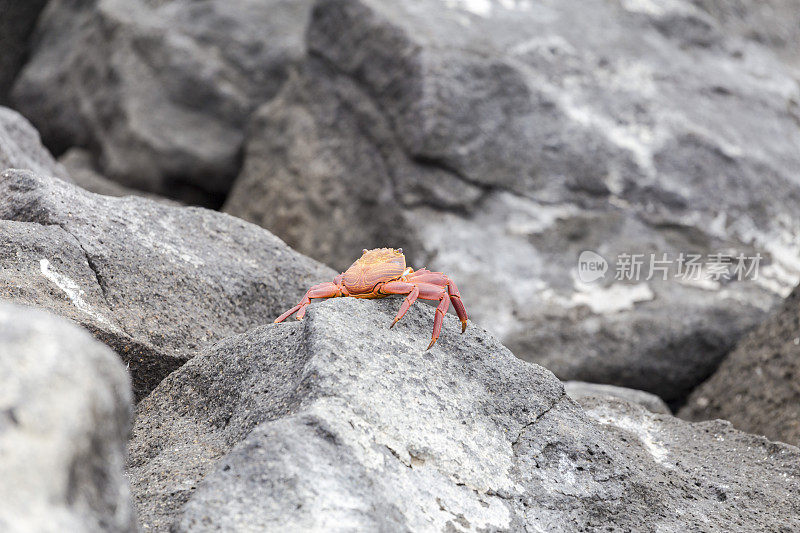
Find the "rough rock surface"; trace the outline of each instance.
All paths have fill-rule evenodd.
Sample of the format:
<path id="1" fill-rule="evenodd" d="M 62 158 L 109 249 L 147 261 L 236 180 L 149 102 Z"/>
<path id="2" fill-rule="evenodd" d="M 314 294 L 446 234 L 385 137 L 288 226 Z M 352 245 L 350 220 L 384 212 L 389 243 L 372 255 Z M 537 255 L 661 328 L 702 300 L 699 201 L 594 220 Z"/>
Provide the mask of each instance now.
<path id="1" fill-rule="evenodd" d="M 795 445 L 800 445 L 800 287 L 786 299 L 783 305 L 771 318 L 742 340 L 711 377 L 692 393 L 679 415 L 692 420 L 719 418 L 729 420 L 737 428 Z"/>
<path id="2" fill-rule="evenodd" d="M 19 76 L 12 93 L 14 104 L 39 128 L 46 143 L 58 153 L 73 145 L 88 147 L 100 158 L 102 174 L 125 185 L 173 195 L 191 202 L 218 203 L 238 171 L 243 125 L 254 107 L 272 97 L 286 78 L 286 69 L 303 53 L 302 41 L 309 5 L 308 0 L 220 0 L 204 1 L 92 0 L 86 1 L 52 0 L 44 11 L 35 34 L 32 56 Z"/>
<path id="3" fill-rule="evenodd" d="M 683 0 L 665 3 L 599 0 L 396 2 L 392 0 L 330 0 L 315 4 L 307 38 L 308 58 L 277 98 L 260 108 L 250 130 L 244 166 L 224 209 L 268 228 L 302 252 L 342 269 L 362 247 L 391 244 L 405 248 L 413 265 L 446 271 L 459 285 L 472 317 L 496 334 L 519 356 L 541 362 L 562 378 L 615 384 L 655 392 L 667 400 L 682 398 L 711 373 L 739 336 L 760 321 L 798 279 L 800 246 L 800 127 L 787 110 L 800 95 L 800 89 L 785 65 L 767 48 L 727 37 L 713 17 Z M 709 268 L 687 280 L 675 278 L 678 253 L 698 253 L 705 264 L 714 253 L 762 254 L 758 282 L 716 279 Z M 580 252 L 593 249 L 611 262 L 603 280 L 584 284 L 575 273 Z M 615 279 L 621 253 L 644 254 L 639 280 Z M 667 253 L 673 267 L 667 281 L 647 278 L 650 253 Z"/>
<path id="4" fill-rule="evenodd" d="M 333 271 L 289 249 L 284 243 L 263 229 L 226 215 L 200 208 L 171 207 L 138 197 L 116 198 L 92 194 L 57 179 L 39 176 L 27 171 L 5 171 L 0 177 L 0 299 L 38 306 L 70 318 L 92 331 L 97 337 L 115 350 L 130 367 L 137 399 L 153 388 L 160 380 L 205 345 L 268 322 L 297 301 L 311 284 L 332 278 Z"/>
<path id="5" fill-rule="evenodd" d="M 636 404 L 640 405 L 649 411 L 658 414 L 671 414 L 670 409 L 662 399 L 651 393 L 627 388 L 604 384 L 599 384 L 576 381 L 565 381 L 564 386 L 567 394 L 579 403 L 583 403 L 584 399 L 589 399 L 597 397 L 604 398 L 612 398 L 621 399 Z"/>
<path id="6" fill-rule="evenodd" d="M 9 304 L 0 304 L 0 530 L 5 533 L 116 532 L 135 532 L 136 522 L 128 480 L 123 471 L 133 409 L 129 377 L 114 353 L 72 324 L 39 311 Z"/>
<path id="7" fill-rule="evenodd" d="M 388 328 L 400 299 L 364 300 L 341 298 L 313 304 L 305 321 L 264 326 L 216 344 L 164 380 L 138 407 L 129 467 L 137 508 L 143 527 L 155 531 L 229 531 L 233 530 L 346 531 L 583 531 L 600 529 L 668 531 L 716 530 L 792 530 L 800 526 L 800 449 L 738 432 L 723 422 L 692 424 L 617 400 L 597 400 L 584 411 L 565 394 L 562 384 L 545 368 L 519 360 L 484 330 L 471 324 L 463 336 L 455 317 L 447 316 L 439 343 L 426 352 L 433 310 L 415 305 L 393 330 Z"/>
<path id="8" fill-rule="evenodd" d="M 780 57 L 795 67 L 800 68 L 800 1 L 796 0 L 691 0 L 694 4 L 708 13 L 721 23 L 726 29 L 754 41 L 768 46 L 777 52 Z"/>
<path id="9" fill-rule="evenodd" d="M 28 50 L 28 40 L 36 22 L 37 18 L 48 0 L 0 0 L 0 43 L 0 104 L 6 103 L 8 92 L 14 80 L 26 57 Z"/>
<path id="10" fill-rule="evenodd" d="M 97 194 L 119 197 L 128 196 L 142 196 L 163 203 L 176 206 L 181 204 L 164 197 L 124 186 L 101 175 L 95 165 L 90 152 L 81 148 L 70 148 L 57 160 L 66 170 L 72 182 L 84 189 Z"/>
<path id="11" fill-rule="evenodd" d="M 10 168 L 28 169 L 38 173 L 57 177 L 69 181 L 68 173 L 65 168 L 56 161 L 47 149 L 43 146 L 38 132 L 28 120 L 14 110 L 0 106 L 0 171 Z"/>
<path id="12" fill-rule="evenodd" d="M 42 144 L 39 133 L 28 120 L 14 110 L 0 106 L 0 171 L 11 168 L 30 170 L 38 174 L 53 176 L 78 185 L 91 192 L 111 196 L 124 196 L 135 195 L 148 197 L 154 200 L 173 205 L 180 205 L 175 202 L 159 196 L 123 186 L 100 175 L 93 164 L 91 153 L 84 149 L 74 148 L 67 151 L 57 161 Z"/>

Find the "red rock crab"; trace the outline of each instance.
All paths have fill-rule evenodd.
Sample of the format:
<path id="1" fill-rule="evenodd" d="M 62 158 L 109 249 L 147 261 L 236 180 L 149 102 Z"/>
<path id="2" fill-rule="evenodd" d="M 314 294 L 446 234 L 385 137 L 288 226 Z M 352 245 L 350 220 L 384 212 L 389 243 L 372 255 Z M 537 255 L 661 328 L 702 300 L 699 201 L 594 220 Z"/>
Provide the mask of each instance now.
<path id="1" fill-rule="evenodd" d="M 299 303 L 278 317 L 274 323 L 280 323 L 296 312 L 298 320 L 303 318 L 311 299 L 336 297 L 381 298 L 391 295 L 407 295 L 390 327 L 395 325 L 418 298 L 440 302 L 435 313 L 432 338 L 426 350 L 431 348 L 438 339 L 443 321 L 451 302 L 462 324 L 462 334 L 467 327 L 467 314 L 456 285 L 448 276 L 440 272 L 432 272 L 424 268 L 417 271 L 407 265 L 402 249 L 380 248 L 369 250 L 364 249 L 361 256 L 344 272 L 335 277 L 333 281 L 318 284 L 311 287 Z"/>

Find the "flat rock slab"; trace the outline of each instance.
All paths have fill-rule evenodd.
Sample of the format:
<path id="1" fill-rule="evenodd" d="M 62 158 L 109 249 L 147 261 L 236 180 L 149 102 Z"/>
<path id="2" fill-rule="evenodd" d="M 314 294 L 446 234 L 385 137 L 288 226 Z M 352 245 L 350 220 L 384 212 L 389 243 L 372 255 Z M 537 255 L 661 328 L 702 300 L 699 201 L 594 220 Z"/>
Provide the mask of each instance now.
<path id="1" fill-rule="evenodd" d="M 800 287 L 784 301 L 780 309 L 762 325 L 743 339 L 709 379 L 694 391 L 678 415 L 691 420 L 704 420 L 718 418 L 729 420 L 737 428 L 795 445 L 800 445 Z"/>
<path id="2" fill-rule="evenodd" d="M 332 270 L 289 249 L 284 243 L 265 230 L 235 218 L 206 209 L 168 206 L 138 197 L 116 198 L 92 194 L 62 181 L 25 171 L 8 171 L 0 174 L 0 298 L 45 308 L 78 322 L 115 350 L 130 367 L 137 399 L 142 397 L 164 377 L 204 346 L 270 321 L 297 302 L 309 286 L 332 278 Z"/>
<path id="3" fill-rule="evenodd" d="M 130 379 L 116 355 L 80 328 L 53 315 L 21 306 L 0 303 L 0 531 L 7 533 L 54 533 L 133 532 L 137 530 L 129 483 L 123 471 L 133 409 Z"/>
<path id="4" fill-rule="evenodd" d="M 485 331 L 471 323 L 463 336 L 456 318 L 448 315 L 438 344 L 426 352 L 434 310 L 416 305 L 394 329 L 387 329 L 401 300 L 364 300 L 341 298 L 313 304 L 305 321 L 265 326 L 216 344 L 168 377 L 138 408 L 129 468 L 141 524 L 153 531 L 228 531 L 232 530 L 335 531 L 582 531 L 606 528 L 682 532 L 717 528 L 721 531 L 791 530 L 800 526 L 800 449 L 735 431 L 726 423 L 692 424 L 618 400 L 599 399 L 584 410 L 566 395 L 562 384 L 545 368 L 519 360 Z"/>

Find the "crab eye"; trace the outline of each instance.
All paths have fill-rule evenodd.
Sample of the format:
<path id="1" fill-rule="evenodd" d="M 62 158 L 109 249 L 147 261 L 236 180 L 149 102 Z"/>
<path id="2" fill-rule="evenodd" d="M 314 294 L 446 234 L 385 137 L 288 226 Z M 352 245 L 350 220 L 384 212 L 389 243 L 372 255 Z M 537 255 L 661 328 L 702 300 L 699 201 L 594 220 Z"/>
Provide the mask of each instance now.
<path id="1" fill-rule="evenodd" d="M 362 255 L 367 253 L 368 250 L 366 249 L 362 249 Z"/>
<path id="2" fill-rule="evenodd" d="M 401 248 L 399 248 L 398 247 L 397 252 L 402 253 L 403 253 L 403 249 Z"/>

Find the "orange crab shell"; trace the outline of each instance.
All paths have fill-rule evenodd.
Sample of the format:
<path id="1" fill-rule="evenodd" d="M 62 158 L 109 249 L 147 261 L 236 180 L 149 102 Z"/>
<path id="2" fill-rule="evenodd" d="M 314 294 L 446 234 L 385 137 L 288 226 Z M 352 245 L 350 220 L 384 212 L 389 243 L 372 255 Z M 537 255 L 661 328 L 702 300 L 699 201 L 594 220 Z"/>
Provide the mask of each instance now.
<path id="1" fill-rule="evenodd" d="M 369 250 L 362 250 L 362 256 L 353 263 L 342 275 L 342 281 L 350 296 L 357 297 L 382 297 L 387 295 L 375 293 L 378 284 L 400 279 L 407 271 L 405 257 L 401 249 L 384 248 Z"/>

